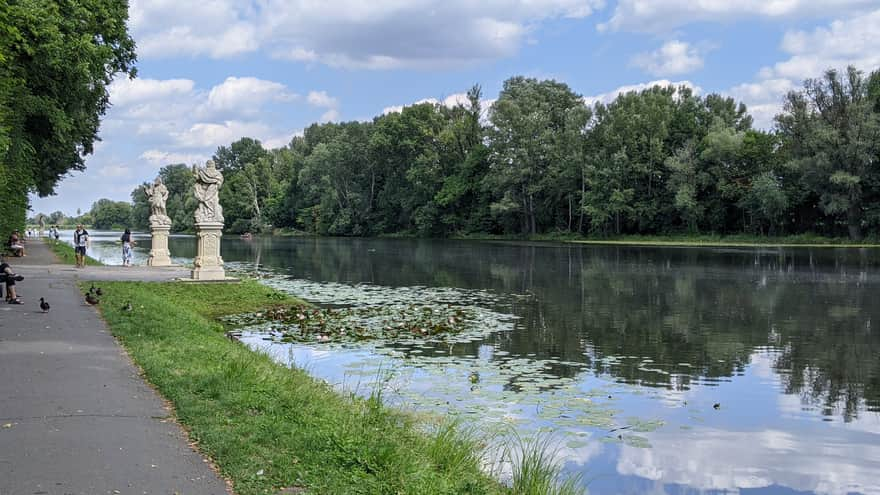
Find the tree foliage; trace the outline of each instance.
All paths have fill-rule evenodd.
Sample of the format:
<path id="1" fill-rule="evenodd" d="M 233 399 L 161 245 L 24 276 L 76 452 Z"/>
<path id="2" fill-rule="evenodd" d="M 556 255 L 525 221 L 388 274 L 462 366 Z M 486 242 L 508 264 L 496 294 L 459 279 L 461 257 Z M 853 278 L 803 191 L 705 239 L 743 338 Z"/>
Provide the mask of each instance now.
<path id="1" fill-rule="evenodd" d="M 114 201 L 107 199 L 100 199 L 92 205 L 90 212 L 92 225 L 98 229 L 117 229 L 126 228 L 130 222 L 132 207 L 130 203 L 123 201 Z"/>
<path id="2" fill-rule="evenodd" d="M 805 232 L 860 238 L 864 229 L 880 225 L 880 175 L 876 169 L 880 149 L 880 74 L 866 77 L 851 67 L 844 75 L 831 71 L 788 96 L 774 131 L 756 130 L 744 104 L 717 94 L 699 95 L 687 87 L 657 86 L 620 95 L 611 102 L 590 105 L 563 83 L 516 77 L 506 81 L 497 101 L 484 110 L 480 86 L 471 87 L 467 100 L 453 107 L 423 102 L 364 122 L 313 124 L 283 148 L 267 150 L 256 139 L 244 138 L 218 149 L 214 158 L 228 180 L 220 194 L 229 229 L 236 232 L 289 228 L 321 235 L 371 235 L 408 234 L 437 237 L 475 233 L 527 235 L 553 233 L 603 235 L 687 233 L 795 234 Z M 163 172 L 177 204 L 170 206 L 177 230 L 191 228 L 190 175 L 182 165 Z M 134 214 L 143 217 L 143 199 L 135 198 Z"/>
<path id="3" fill-rule="evenodd" d="M 128 4 L 125 0 L 12 0 L 0 2 L 0 162 L 4 170 L 0 174 L 0 196 L 7 198 L 0 206 L 3 232 L 23 224 L 28 190 L 44 195 L 51 194 L 59 180 L 70 171 L 84 169 L 84 155 L 92 153 L 101 118 L 109 104 L 107 88 L 116 74 L 134 76 L 135 44 L 127 32 Z"/>

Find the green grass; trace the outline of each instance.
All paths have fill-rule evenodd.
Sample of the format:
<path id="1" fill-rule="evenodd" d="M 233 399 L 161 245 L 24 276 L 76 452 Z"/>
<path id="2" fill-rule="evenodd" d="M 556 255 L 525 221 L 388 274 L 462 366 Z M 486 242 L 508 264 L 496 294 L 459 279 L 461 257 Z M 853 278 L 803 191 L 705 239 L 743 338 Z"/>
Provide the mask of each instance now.
<path id="1" fill-rule="evenodd" d="M 509 446 L 513 451 L 508 455 L 517 460 L 514 464 L 512 474 L 512 490 L 516 493 L 522 495 L 578 495 L 584 492 L 578 487 L 582 479 L 578 476 L 564 478 L 562 471 L 562 462 L 558 455 L 559 447 L 555 444 L 552 436 L 547 436 L 527 441 L 515 435 Z"/>
<path id="2" fill-rule="evenodd" d="M 276 305 L 298 304 L 295 300 L 250 280 L 237 284 L 222 284 L 114 282 L 102 284 L 104 295 L 100 308 L 112 331 L 158 390 L 174 404 L 178 420 L 187 428 L 200 449 L 214 460 L 223 475 L 233 481 L 237 495 L 275 493 L 282 487 L 301 487 L 313 494 L 475 494 L 514 493 L 481 472 L 482 444 L 476 435 L 459 434 L 457 426 L 420 424 L 413 416 L 383 406 L 378 396 L 367 400 L 340 393 L 301 370 L 286 368 L 226 337 L 217 317 L 225 314 L 254 311 Z M 131 313 L 121 309 L 129 300 L 135 308 Z"/>
<path id="3" fill-rule="evenodd" d="M 75 251 L 73 246 L 63 241 L 59 241 L 47 239 L 43 242 L 45 242 L 50 249 L 63 264 L 75 264 Z M 89 266 L 103 266 L 103 263 L 91 257 L 86 256 L 85 263 Z"/>

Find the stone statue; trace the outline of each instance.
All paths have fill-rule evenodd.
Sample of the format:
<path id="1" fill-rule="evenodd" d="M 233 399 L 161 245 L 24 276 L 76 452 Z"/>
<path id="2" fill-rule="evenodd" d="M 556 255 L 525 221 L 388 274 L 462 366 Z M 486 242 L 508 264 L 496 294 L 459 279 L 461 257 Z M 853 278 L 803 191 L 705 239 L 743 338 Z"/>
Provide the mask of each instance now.
<path id="1" fill-rule="evenodd" d="M 152 185 L 145 186 L 144 191 L 150 203 L 151 209 L 151 213 L 149 220 L 151 225 L 171 225 L 171 219 L 167 215 L 166 208 L 166 204 L 169 194 L 167 187 L 163 183 L 160 177 L 157 177 Z"/>
<path id="2" fill-rule="evenodd" d="M 193 171 L 195 178 L 195 195 L 199 202 L 198 206 L 195 212 L 195 223 L 223 223 L 224 219 L 222 212 L 222 208 L 219 201 L 219 190 L 223 183 L 224 179 L 220 171 L 216 169 L 213 160 L 208 160 L 205 167 L 198 167 L 193 164 Z"/>
<path id="3" fill-rule="evenodd" d="M 193 173 L 195 177 L 195 196 L 199 202 L 194 215 L 197 240 L 197 254 L 193 261 L 192 280 L 225 280 L 224 262 L 220 252 L 223 223 L 222 209 L 219 200 L 219 192 L 224 180 L 222 175 L 212 160 L 208 160 L 205 167 L 200 168 L 193 164 Z"/>

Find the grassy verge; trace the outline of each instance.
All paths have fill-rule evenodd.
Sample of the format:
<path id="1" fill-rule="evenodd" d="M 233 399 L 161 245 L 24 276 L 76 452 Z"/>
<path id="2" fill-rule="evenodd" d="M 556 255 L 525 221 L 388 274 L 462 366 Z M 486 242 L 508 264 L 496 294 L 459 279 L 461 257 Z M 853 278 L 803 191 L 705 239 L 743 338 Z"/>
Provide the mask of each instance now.
<path id="1" fill-rule="evenodd" d="M 376 399 L 366 400 L 340 394 L 304 372 L 275 364 L 271 359 L 226 338 L 217 316 L 298 302 L 250 280 L 238 284 L 145 283 L 125 282 L 104 283 L 101 310 L 111 329 L 156 388 L 174 404 L 179 419 L 205 454 L 212 458 L 240 495 L 275 493 L 283 487 L 302 487 L 306 493 L 347 494 L 487 494 L 510 492 L 480 471 L 480 442 L 442 427 L 427 435 L 413 417 L 385 407 Z M 130 313 L 122 308 L 130 301 L 134 309 Z"/>
<path id="2" fill-rule="evenodd" d="M 50 249 L 59 259 L 61 263 L 75 265 L 75 251 L 73 246 L 63 241 L 55 241 L 57 240 L 46 239 L 44 242 L 48 245 Z M 93 266 L 101 266 L 104 264 L 92 257 L 86 256 L 86 265 Z"/>
<path id="3" fill-rule="evenodd" d="M 776 237 L 771 237 L 748 235 L 735 235 L 725 236 L 708 234 L 704 235 L 633 235 L 609 237 L 588 237 L 567 233 L 561 234 L 545 234 L 530 236 L 516 237 L 485 234 L 471 234 L 454 237 L 458 239 L 473 240 L 516 240 L 570 242 L 587 244 L 610 245 L 659 246 L 754 247 L 770 246 L 779 247 L 828 247 L 847 248 L 880 247 L 880 242 L 875 238 L 867 239 L 861 242 L 854 242 L 846 238 L 835 238 L 806 234 Z"/>

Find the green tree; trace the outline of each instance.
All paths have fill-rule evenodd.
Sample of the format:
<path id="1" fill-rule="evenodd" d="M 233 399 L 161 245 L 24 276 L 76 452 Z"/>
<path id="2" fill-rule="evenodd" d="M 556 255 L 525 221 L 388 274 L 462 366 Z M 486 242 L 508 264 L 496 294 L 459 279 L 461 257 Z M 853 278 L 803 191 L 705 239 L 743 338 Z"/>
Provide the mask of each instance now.
<path id="1" fill-rule="evenodd" d="M 135 45 L 127 32 L 128 4 L 125 0 L 83 0 L 69 1 L 16 0 L 0 3 L 0 167 L 0 197 L 7 198 L 0 202 L 0 236 L 13 227 L 23 223 L 29 189 L 45 196 L 52 193 L 58 181 L 70 171 L 84 169 L 84 156 L 91 153 L 98 136 L 99 123 L 109 104 L 107 87 L 117 73 L 134 77 Z"/>
<path id="2" fill-rule="evenodd" d="M 98 229 L 116 229 L 126 227 L 131 218 L 131 204 L 123 201 L 114 201 L 107 199 L 100 199 L 92 205 L 90 212 L 93 226 Z"/>
<path id="3" fill-rule="evenodd" d="M 228 147 L 220 146 L 213 158 L 218 167 L 225 175 L 226 181 L 220 193 L 220 201 L 223 206 L 227 224 L 232 232 L 263 231 L 266 221 L 266 206 L 278 182 L 275 178 L 271 156 L 256 139 L 245 137 L 234 142 Z"/>
<path id="4" fill-rule="evenodd" d="M 567 85 L 554 81 L 542 81 L 521 77 L 506 80 L 498 99 L 491 108 L 489 118 L 492 125 L 487 132 L 490 145 L 490 170 L 486 180 L 503 194 L 493 207 L 498 213 L 517 212 L 521 220 L 521 233 L 536 234 L 539 228 L 538 216 L 555 216 L 558 210 L 566 211 L 567 204 L 559 205 L 552 185 L 560 176 L 569 173 L 565 166 L 571 166 L 564 158 L 570 128 L 581 129 L 589 115 L 584 109 L 582 97 L 571 90 Z M 574 112 L 579 118 L 570 118 Z"/>
<path id="5" fill-rule="evenodd" d="M 130 224 L 132 229 L 141 230 L 147 230 L 149 227 L 149 218 L 151 211 L 150 204 L 145 192 L 145 188 L 148 184 L 144 183 L 136 188 L 131 194 L 132 202 Z"/>
<path id="6" fill-rule="evenodd" d="M 55 211 L 48 215 L 47 220 L 48 225 L 59 225 L 64 223 L 65 217 L 64 213 L 60 211 Z"/>
<path id="7" fill-rule="evenodd" d="M 159 175 L 170 193 L 166 205 L 166 212 L 172 220 L 172 228 L 173 232 L 193 231 L 194 213 L 197 206 L 197 200 L 194 195 L 194 186 L 195 180 L 191 168 L 184 164 L 165 165 L 160 171 Z"/>
<path id="8" fill-rule="evenodd" d="M 880 115 L 869 93 L 869 79 L 851 65 L 843 74 L 833 69 L 827 71 L 821 79 L 807 79 L 802 90 L 790 92 L 786 98 L 783 111 L 776 119 L 787 152 L 791 158 L 790 166 L 801 169 L 805 179 L 820 198 L 819 206 L 823 212 L 845 222 L 850 239 L 861 240 L 864 220 L 864 197 L 871 192 L 865 189 L 874 183 L 880 148 Z"/>

